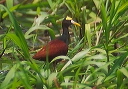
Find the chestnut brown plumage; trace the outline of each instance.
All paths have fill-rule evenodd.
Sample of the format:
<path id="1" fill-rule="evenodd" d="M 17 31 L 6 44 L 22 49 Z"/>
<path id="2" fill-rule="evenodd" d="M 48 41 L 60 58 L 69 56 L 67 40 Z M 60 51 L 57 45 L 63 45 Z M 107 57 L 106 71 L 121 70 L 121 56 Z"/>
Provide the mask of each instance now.
<path id="1" fill-rule="evenodd" d="M 54 58 L 57 56 L 64 55 L 66 55 L 68 51 L 68 45 L 69 39 L 68 41 L 69 35 L 68 27 L 72 24 L 74 24 L 79 26 L 81 25 L 77 23 L 72 20 L 73 19 L 67 16 L 62 22 L 63 33 L 62 34 L 59 38 L 56 39 L 51 41 L 46 45 L 39 51 L 33 56 L 33 59 L 41 60 L 42 61 L 46 61 L 46 59 L 47 57 L 49 62 Z"/>

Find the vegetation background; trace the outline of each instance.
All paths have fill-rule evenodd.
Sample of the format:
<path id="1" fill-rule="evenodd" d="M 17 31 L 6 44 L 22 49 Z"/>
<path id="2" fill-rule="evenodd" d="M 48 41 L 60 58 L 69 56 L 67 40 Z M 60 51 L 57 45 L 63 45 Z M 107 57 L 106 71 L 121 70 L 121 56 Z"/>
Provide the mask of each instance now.
<path id="1" fill-rule="evenodd" d="M 128 35 L 128 0 L 1 0 L 0 3 L 0 71 L 0 89 L 127 89 L 128 83 L 128 64 L 127 60 L 128 54 L 128 41 L 127 43 Z M 61 31 L 61 22 L 65 16 L 70 16 L 76 21 L 81 24 L 81 28 L 73 26 L 70 28 L 71 40 L 69 47 L 69 51 L 67 56 L 59 56 L 53 59 L 54 60 L 61 58 L 66 59 L 67 63 L 58 63 L 54 69 L 51 63 L 34 60 L 31 58 L 35 52 L 50 40 L 60 35 Z"/>

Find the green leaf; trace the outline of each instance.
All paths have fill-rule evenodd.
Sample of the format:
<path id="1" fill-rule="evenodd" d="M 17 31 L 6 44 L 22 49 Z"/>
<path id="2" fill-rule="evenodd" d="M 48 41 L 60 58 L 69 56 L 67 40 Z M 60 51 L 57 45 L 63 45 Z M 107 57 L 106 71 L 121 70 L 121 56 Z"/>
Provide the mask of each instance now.
<path id="1" fill-rule="evenodd" d="M 59 59 L 62 60 L 60 59 L 69 60 L 71 59 L 67 56 L 58 56 L 54 58 L 50 63 L 51 63 L 58 59 L 59 61 Z"/>
<path id="2" fill-rule="evenodd" d="M 20 5 L 19 3 L 18 5 L 12 6 L 14 7 L 8 8 L 11 12 L 12 12 L 17 9 Z M 2 17 L 2 18 L 6 18 L 4 17 L 8 16 L 8 12 L 5 12 Z M 11 0 L 7 0 L 9 1 Z"/>
<path id="3" fill-rule="evenodd" d="M 108 29 L 107 28 L 107 12 L 105 7 L 103 3 L 102 2 L 101 9 L 101 13 L 103 26 L 104 30 Z"/>
<path id="4" fill-rule="evenodd" d="M 85 57 L 86 55 L 90 50 L 91 49 L 87 49 L 85 50 L 80 52 L 75 55 L 71 60 L 73 61 L 77 61 Z"/>
<path id="5" fill-rule="evenodd" d="M 128 54 L 128 52 L 125 53 L 124 53 L 117 59 L 116 59 L 114 64 L 111 68 L 108 74 L 108 76 L 112 74 L 113 72 L 114 74 L 116 70 L 120 67 L 127 56 Z"/>
<path id="6" fill-rule="evenodd" d="M 48 78 L 48 83 L 51 87 L 53 83 L 53 81 L 57 81 L 57 74 L 59 73 L 51 73 Z"/>
<path id="7" fill-rule="evenodd" d="M 118 70 L 121 72 L 128 78 L 128 70 L 124 67 L 122 67 L 122 68 Z"/>
<path id="8" fill-rule="evenodd" d="M 127 10 L 128 6 L 128 2 L 126 2 L 122 4 L 119 8 L 117 12 L 117 13 L 121 12 L 125 10 Z"/>
<path id="9" fill-rule="evenodd" d="M 72 64 L 72 60 L 73 62 L 76 61 L 77 61 L 85 57 L 87 53 L 88 53 L 90 49 L 87 49 L 78 53 L 70 60 L 69 60 L 61 70 L 62 71 L 66 68 L 71 64 Z"/>
<path id="10" fill-rule="evenodd" d="M 17 45 L 22 49 L 24 55 L 26 59 L 29 59 L 30 58 L 29 49 L 28 51 L 28 46 L 23 33 L 21 28 L 20 27 L 18 23 L 11 12 L 9 11 L 10 10 L 5 7 L 6 6 L 0 5 L 0 7 L 4 8 L 7 12 L 9 14 L 10 22 L 11 20 L 13 27 L 14 25 L 14 31 L 20 41 L 21 42 L 19 43 L 23 45 Z"/>
<path id="11" fill-rule="evenodd" d="M 13 0 L 6 0 L 7 9 L 8 8 L 12 8 L 13 6 Z"/>
<path id="12" fill-rule="evenodd" d="M 50 9 L 54 9 L 55 3 L 51 0 L 47 0 L 49 4 L 49 6 L 52 8 Z"/>
<path id="13" fill-rule="evenodd" d="M 89 44 L 89 48 L 91 48 L 91 33 L 90 24 L 85 24 L 85 30 L 87 38 L 88 44 Z"/>
<path id="14" fill-rule="evenodd" d="M 32 27 L 26 32 L 24 36 L 25 36 L 26 39 L 29 39 L 29 34 L 30 36 L 32 32 L 38 29 L 45 30 L 50 29 L 50 28 L 44 25 L 38 25 L 40 26 L 35 25 L 37 26 Z"/>
<path id="15" fill-rule="evenodd" d="M 117 89 L 120 89 L 121 86 L 124 78 L 124 76 L 121 71 L 117 70 Z"/>
<path id="16" fill-rule="evenodd" d="M 20 40 L 16 34 L 12 33 L 7 33 L 6 36 L 10 38 L 17 46 L 21 47 L 22 44 L 21 44 Z"/>
<path id="17" fill-rule="evenodd" d="M 0 87 L 2 89 L 7 89 L 8 86 L 12 79 L 14 78 L 16 69 L 20 66 L 18 65 L 14 65 L 10 70 L 6 76 Z"/>

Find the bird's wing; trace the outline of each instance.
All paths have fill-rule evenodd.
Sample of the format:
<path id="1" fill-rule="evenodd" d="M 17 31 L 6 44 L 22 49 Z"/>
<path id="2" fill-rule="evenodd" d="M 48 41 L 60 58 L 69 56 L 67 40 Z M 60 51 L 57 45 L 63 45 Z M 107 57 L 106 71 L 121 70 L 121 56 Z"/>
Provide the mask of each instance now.
<path id="1" fill-rule="evenodd" d="M 41 59 L 46 58 L 47 55 L 52 58 L 53 58 L 60 55 L 66 55 L 68 51 L 68 47 L 67 44 L 60 40 L 54 40 L 50 42 L 46 45 L 38 52 L 32 57 L 35 59 Z"/>

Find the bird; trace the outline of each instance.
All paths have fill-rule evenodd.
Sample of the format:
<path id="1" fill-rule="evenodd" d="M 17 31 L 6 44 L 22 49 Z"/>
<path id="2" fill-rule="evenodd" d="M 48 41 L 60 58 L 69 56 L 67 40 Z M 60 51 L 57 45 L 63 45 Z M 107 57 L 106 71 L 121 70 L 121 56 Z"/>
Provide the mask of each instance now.
<path id="1" fill-rule="evenodd" d="M 71 17 L 68 16 L 64 18 L 62 22 L 62 27 L 63 31 L 61 36 L 54 40 L 52 40 L 46 44 L 46 45 L 41 48 L 42 49 L 38 51 L 32 58 L 37 60 L 44 61 L 48 60 L 48 62 L 49 62 L 53 61 L 51 60 L 58 56 L 65 55 L 67 55 L 68 49 L 69 39 L 68 38 L 70 37 L 68 27 L 69 29 L 69 26 L 73 24 L 79 26 L 80 26 L 80 24 L 74 21 L 73 20 Z"/>

